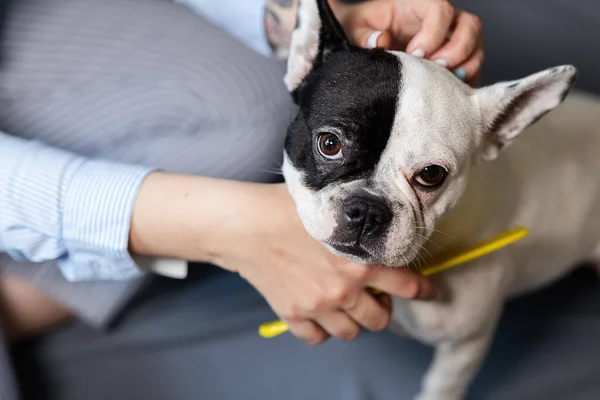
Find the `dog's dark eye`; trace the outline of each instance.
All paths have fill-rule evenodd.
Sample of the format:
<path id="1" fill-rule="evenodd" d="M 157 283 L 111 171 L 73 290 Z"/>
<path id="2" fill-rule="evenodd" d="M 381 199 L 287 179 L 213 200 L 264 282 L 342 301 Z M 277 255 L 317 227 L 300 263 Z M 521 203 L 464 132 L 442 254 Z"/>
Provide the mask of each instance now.
<path id="1" fill-rule="evenodd" d="M 431 165 L 424 168 L 417 173 L 413 178 L 416 183 L 422 186 L 429 188 L 440 186 L 444 181 L 447 175 L 446 169 L 438 165 Z"/>
<path id="2" fill-rule="evenodd" d="M 341 142 L 338 136 L 332 133 L 321 133 L 318 138 L 318 147 L 320 154 L 326 158 L 331 159 L 338 159 L 342 157 L 341 147 L 342 148 Z"/>

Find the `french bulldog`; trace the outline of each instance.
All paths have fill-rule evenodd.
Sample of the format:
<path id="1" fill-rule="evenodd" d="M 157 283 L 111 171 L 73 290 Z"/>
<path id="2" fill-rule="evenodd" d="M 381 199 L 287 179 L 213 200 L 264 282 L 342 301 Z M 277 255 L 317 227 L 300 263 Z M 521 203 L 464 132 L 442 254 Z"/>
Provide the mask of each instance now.
<path id="1" fill-rule="evenodd" d="M 326 0 L 301 0 L 296 28 L 293 33 L 285 82 L 299 110 L 287 133 L 282 171 L 301 219 L 309 234 L 336 254 L 365 263 L 375 263 L 395 267 L 424 263 L 454 248 L 483 240 L 519 224 L 531 230 L 527 238 L 492 254 L 435 276 L 445 296 L 436 302 L 393 300 L 391 329 L 435 346 L 435 354 L 417 399 L 423 400 L 462 400 L 487 351 L 506 300 L 555 281 L 584 260 L 600 260 L 600 151 L 599 102 L 576 95 L 563 104 L 578 74 L 573 66 L 558 66 L 518 80 L 475 89 L 462 82 L 443 66 L 401 52 L 356 47 L 349 42 Z M 518 144 L 513 143 L 527 127 Z M 545 115 L 560 105 L 553 114 Z"/>

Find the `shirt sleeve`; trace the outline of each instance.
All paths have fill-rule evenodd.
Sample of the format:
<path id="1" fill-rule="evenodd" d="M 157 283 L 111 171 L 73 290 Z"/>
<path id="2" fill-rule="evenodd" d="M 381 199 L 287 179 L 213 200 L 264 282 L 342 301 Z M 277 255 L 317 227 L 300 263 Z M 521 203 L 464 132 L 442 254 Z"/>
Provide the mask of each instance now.
<path id="1" fill-rule="evenodd" d="M 89 159 L 47 146 L 39 142 L 24 140 L 0 133 L 0 252 L 6 252 L 16 260 L 26 260 L 37 262 L 56 260 L 65 278 L 70 281 L 127 279 L 139 275 L 143 269 L 152 269 L 164 264 L 150 259 L 140 269 L 128 251 L 129 232 L 132 210 L 140 185 L 152 169 L 106 161 Z"/>
<path id="2" fill-rule="evenodd" d="M 174 0 L 176 2 L 187 6 L 195 12 L 204 16 L 223 29 L 227 31 L 249 47 L 261 54 L 269 57 L 272 53 L 267 40 L 264 25 L 264 17 L 266 0 Z"/>

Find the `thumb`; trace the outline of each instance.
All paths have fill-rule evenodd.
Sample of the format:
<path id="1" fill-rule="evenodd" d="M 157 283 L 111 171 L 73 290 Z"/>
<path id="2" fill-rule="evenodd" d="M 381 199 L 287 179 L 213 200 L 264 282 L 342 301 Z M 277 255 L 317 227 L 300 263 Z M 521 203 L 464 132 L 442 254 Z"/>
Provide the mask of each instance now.
<path id="1" fill-rule="evenodd" d="M 357 28 L 353 30 L 349 34 L 349 38 L 354 44 L 364 48 L 372 49 L 377 48 L 382 48 L 386 49 L 390 48 L 391 44 L 391 36 L 389 32 L 376 30 L 371 28 L 365 27 L 363 28 Z"/>

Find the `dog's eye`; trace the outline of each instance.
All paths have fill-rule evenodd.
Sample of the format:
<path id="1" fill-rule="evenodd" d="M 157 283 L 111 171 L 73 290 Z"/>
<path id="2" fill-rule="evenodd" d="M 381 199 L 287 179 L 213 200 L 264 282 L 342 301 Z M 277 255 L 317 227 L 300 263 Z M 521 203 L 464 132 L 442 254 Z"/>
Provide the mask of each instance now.
<path id="1" fill-rule="evenodd" d="M 431 165 L 424 168 L 417 173 L 413 178 L 416 183 L 422 186 L 429 188 L 440 186 L 444 181 L 447 175 L 446 169 L 438 165 Z"/>
<path id="2" fill-rule="evenodd" d="M 321 133 L 318 138 L 318 148 L 321 155 L 326 158 L 331 159 L 338 159 L 342 157 L 341 147 L 342 148 L 341 142 L 338 136 L 332 133 Z"/>

